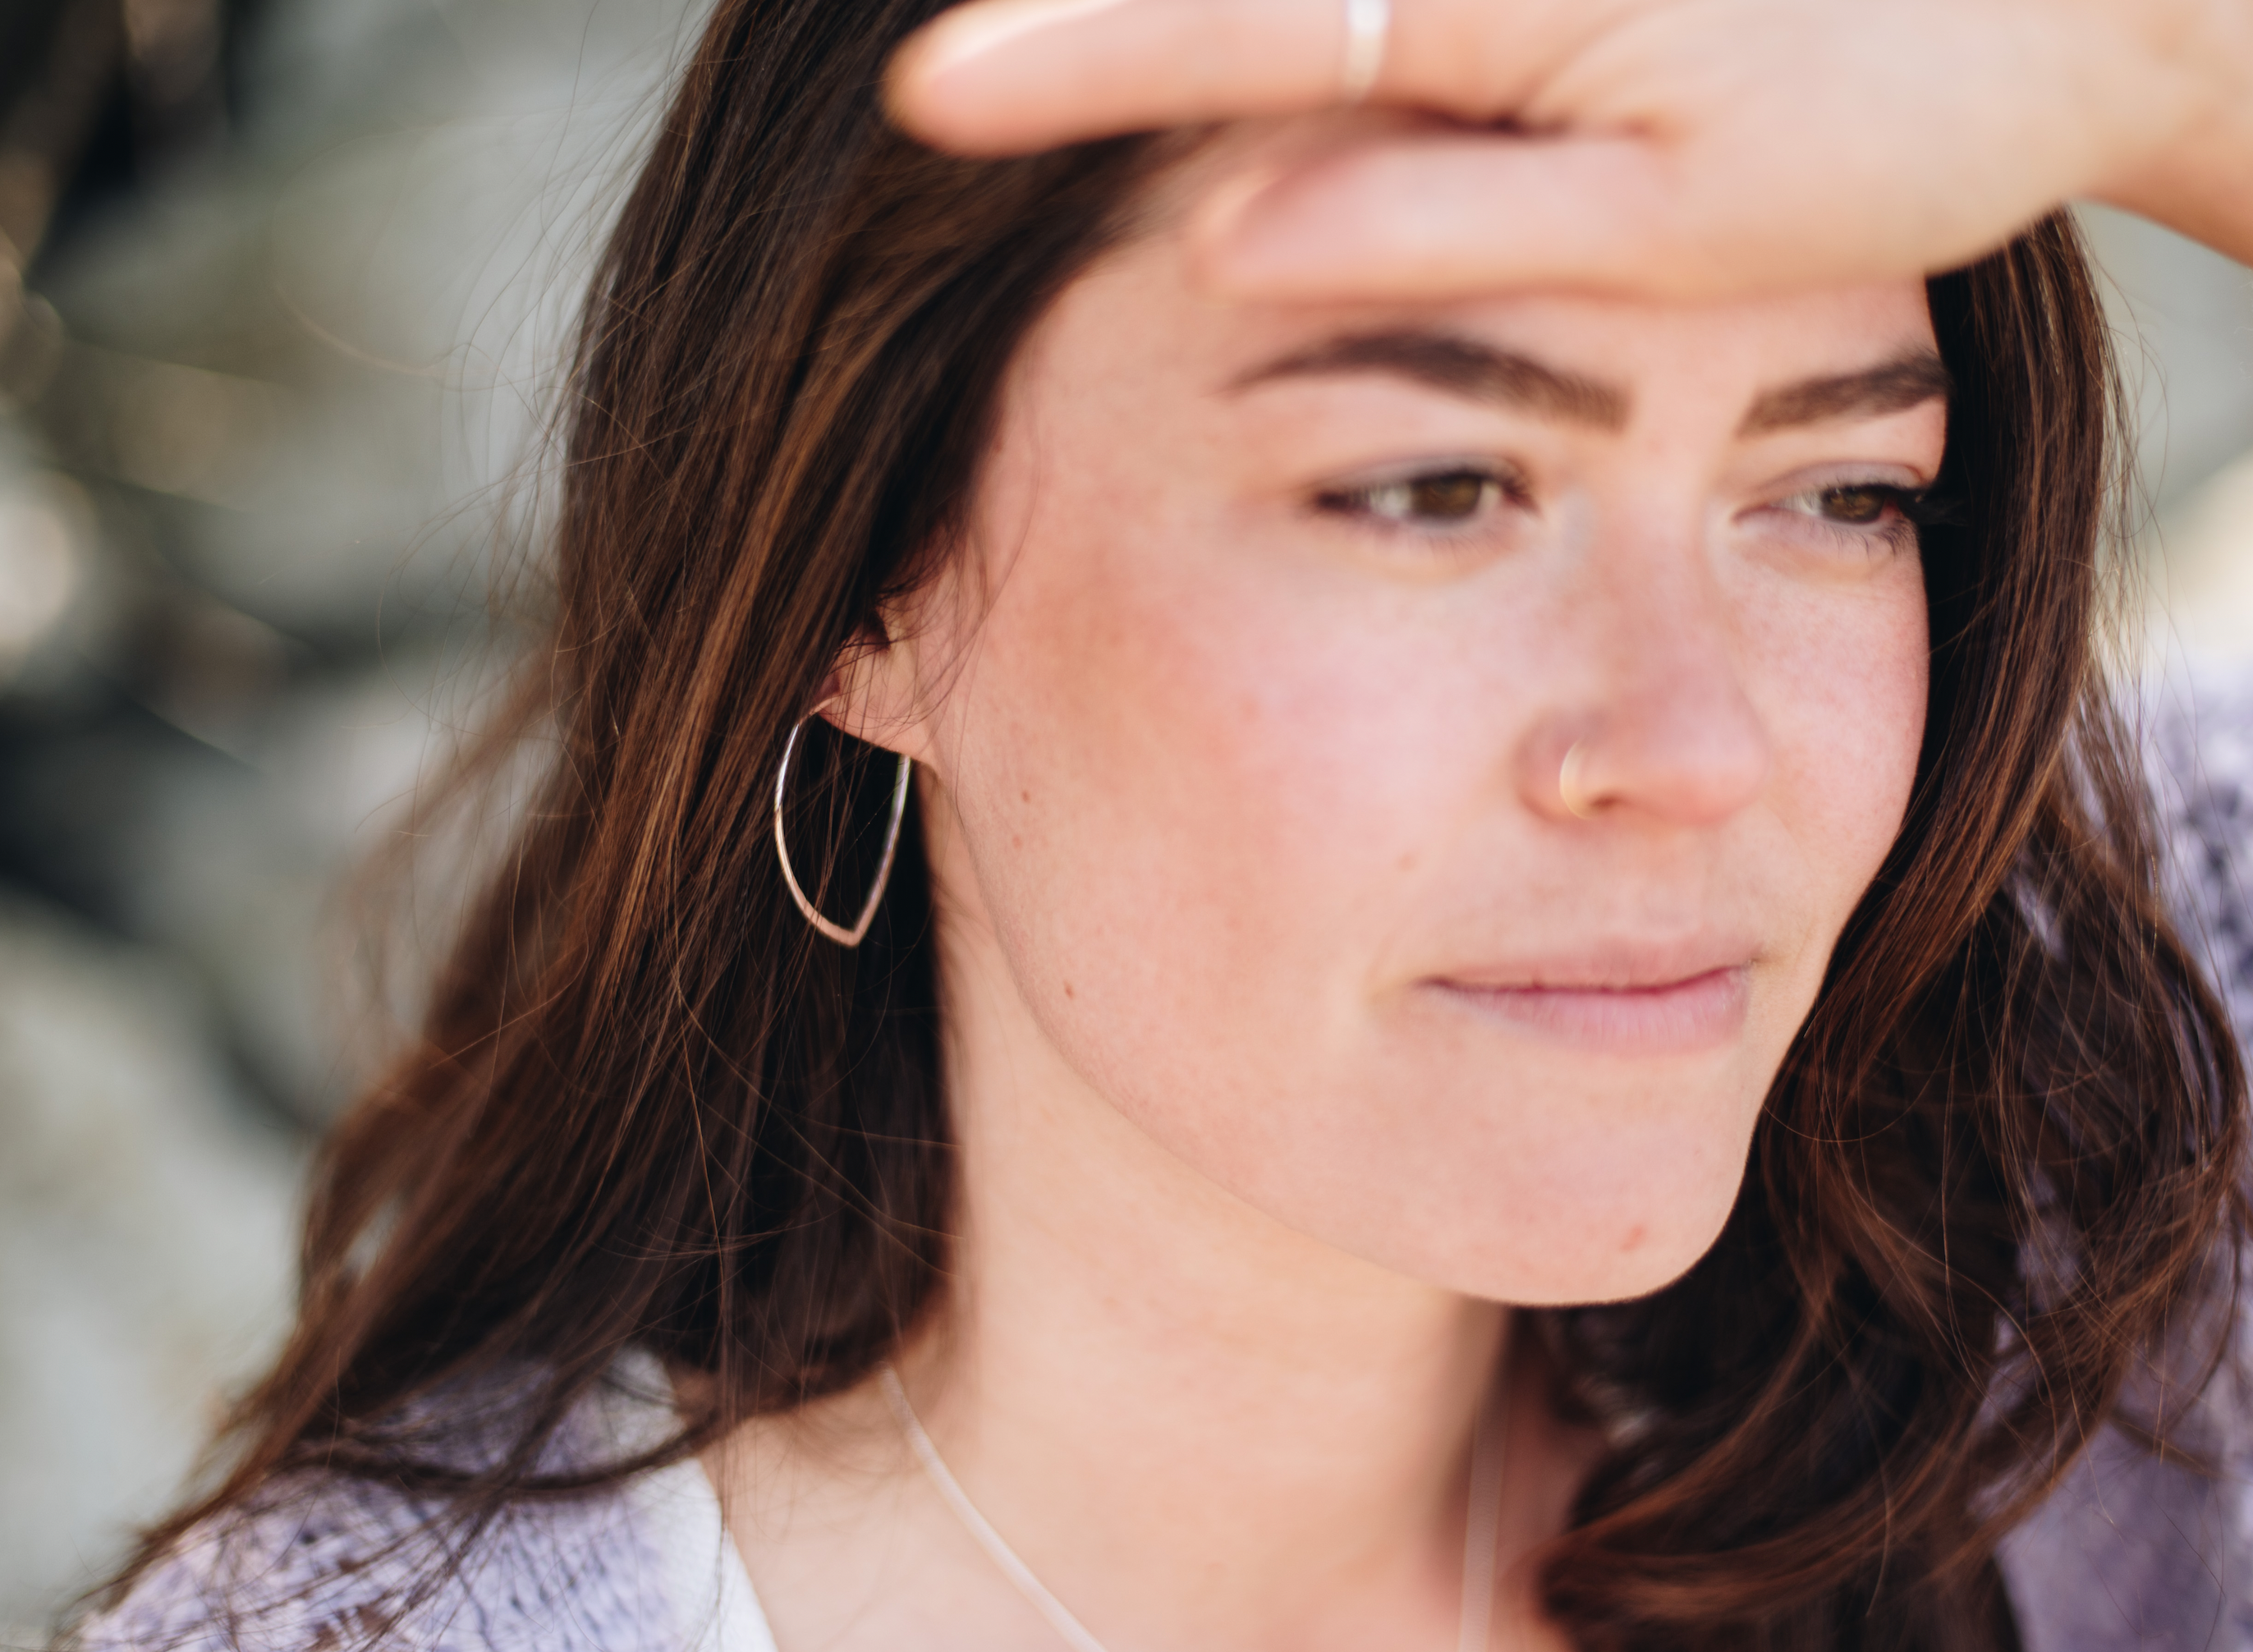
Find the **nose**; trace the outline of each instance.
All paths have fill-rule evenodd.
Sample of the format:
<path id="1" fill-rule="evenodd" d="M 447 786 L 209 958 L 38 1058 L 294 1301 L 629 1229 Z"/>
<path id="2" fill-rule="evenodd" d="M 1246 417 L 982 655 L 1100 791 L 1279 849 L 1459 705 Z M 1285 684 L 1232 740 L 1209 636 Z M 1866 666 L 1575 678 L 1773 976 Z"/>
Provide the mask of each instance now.
<path id="1" fill-rule="evenodd" d="M 1692 826 L 1716 825 L 1746 808 L 1765 791 L 1774 763 L 1769 733 L 1747 688 L 1721 596 L 1694 578 L 1636 581 L 1588 595 L 1571 631 L 1581 658 L 1570 675 L 1576 689 L 1526 734 L 1517 763 L 1521 795 L 1534 812 L 1561 821 L 1635 820 Z"/>

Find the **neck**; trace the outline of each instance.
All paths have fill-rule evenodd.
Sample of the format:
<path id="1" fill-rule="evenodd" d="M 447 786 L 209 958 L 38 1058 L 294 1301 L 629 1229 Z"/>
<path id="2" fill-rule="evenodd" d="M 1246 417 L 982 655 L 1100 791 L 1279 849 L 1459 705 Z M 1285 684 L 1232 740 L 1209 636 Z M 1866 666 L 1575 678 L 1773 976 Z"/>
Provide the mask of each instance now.
<path id="1" fill-rule="evenodd" d="M 1419 1643 L 1399 1636 L 1404 1614 L 1434 1621 L 1433 1644 L 1450 1644 L 1460 1584 L 1467 1467 L 1475 1416 L 1496 1369 L 1508 1323 L 1503 1310 L 1394 1273 L 1284 1227 L 1192 1170 L 1092 1090 L 1032 1024 L 990 935 L 959 920 L 945 941 L 949 1078 L 961 1165 L 959 1244 L 943 1309 L 901 1364 L 924 1420 L 971 1496 L 1044 1582 L 1092 1624 L 1129 1625 L 1128 1643 Z M 1357 1599 L 1393 1633 L 1342 1634 L 1339 1612 Z M 1279 1621 L 1279 1603 L 1301 1603 L 1323 1632 Z"/>

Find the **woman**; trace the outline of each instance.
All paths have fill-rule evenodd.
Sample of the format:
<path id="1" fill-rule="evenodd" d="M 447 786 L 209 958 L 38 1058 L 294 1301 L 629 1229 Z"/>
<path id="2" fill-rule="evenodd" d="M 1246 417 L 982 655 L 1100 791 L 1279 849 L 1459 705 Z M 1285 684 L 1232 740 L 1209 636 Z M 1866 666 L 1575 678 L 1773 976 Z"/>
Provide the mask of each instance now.
<path id="1" fill-rule="evenodd" d="M 756 1647 L 2012 1647 L 2078 1563 L 2060 1544 L 1997 1551 L 2108 1419 L 2172 1453 L 2226 1453 L 2204 1406 L 2229 1330 L 2244 1093 L 2229 1027 L 2152 894 L 2147 808 L 2095 666 L 2112 395 L 2102 324 L 2071 228 L 2050 219 L 1966 270 L 1712 307 L 1492 295 L 1415 304 L 1218 303 L 1193 278 L 1189 227 L 1214 198 L 1301 155 L 1386 136 L 1391 116 L 1336 115 L 972 163 L 924 151 L 886 124 L 875 88 L 927 0 L 729 0 L 716 10 L 615 235 L 584 328 L 556 547 L 557 624 L 515 728 L 555 740 L 553 770 L 438 980 L 423 1042 L 337 1132 L 317 1190 L 297 1335 L 241 1415 L 225 1481 L 160 1530 L 83 1637 L 89 1645 Z"/>

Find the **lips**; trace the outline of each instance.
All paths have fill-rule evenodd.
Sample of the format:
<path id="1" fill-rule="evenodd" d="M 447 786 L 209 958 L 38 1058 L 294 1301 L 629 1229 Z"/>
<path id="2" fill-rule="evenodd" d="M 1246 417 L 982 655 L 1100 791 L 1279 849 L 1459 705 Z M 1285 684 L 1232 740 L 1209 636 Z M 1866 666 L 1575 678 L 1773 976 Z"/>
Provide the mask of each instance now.
<path id="1" fill-rule="evenodd" d="M 1433 977 L 1421 985 L 1450 1003 L 1543 1042 L 1612 1056 L 1652 1056 L 1690 1054 L 1722 1047 L 1734 1041 L 1743 1030 L 1748 1000 L 1750 949 L 1705 947 L 1663 952 L 1622 952 L 1535 968 L 1475 972 Z M 1712 962 L 1717 951 L 1728 961 Z"/>

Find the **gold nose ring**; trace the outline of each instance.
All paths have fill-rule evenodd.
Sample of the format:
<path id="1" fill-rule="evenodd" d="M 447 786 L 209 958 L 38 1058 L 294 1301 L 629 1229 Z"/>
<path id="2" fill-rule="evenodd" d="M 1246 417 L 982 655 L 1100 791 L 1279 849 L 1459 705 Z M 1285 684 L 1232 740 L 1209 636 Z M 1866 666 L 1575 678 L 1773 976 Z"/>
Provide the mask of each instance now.
<path id="1" fill-rule="evenodd" d="M 1595 818 L 1599 810 L 1588 798 L 1580 781 L 1580 773 L 1584 756 L 1584 742 L 1576 742 L 1566 750 L 1560 767 L 1558 784 L 1559 798 L 1566 810 L 1578 819 L 1587 819 Z"/>

